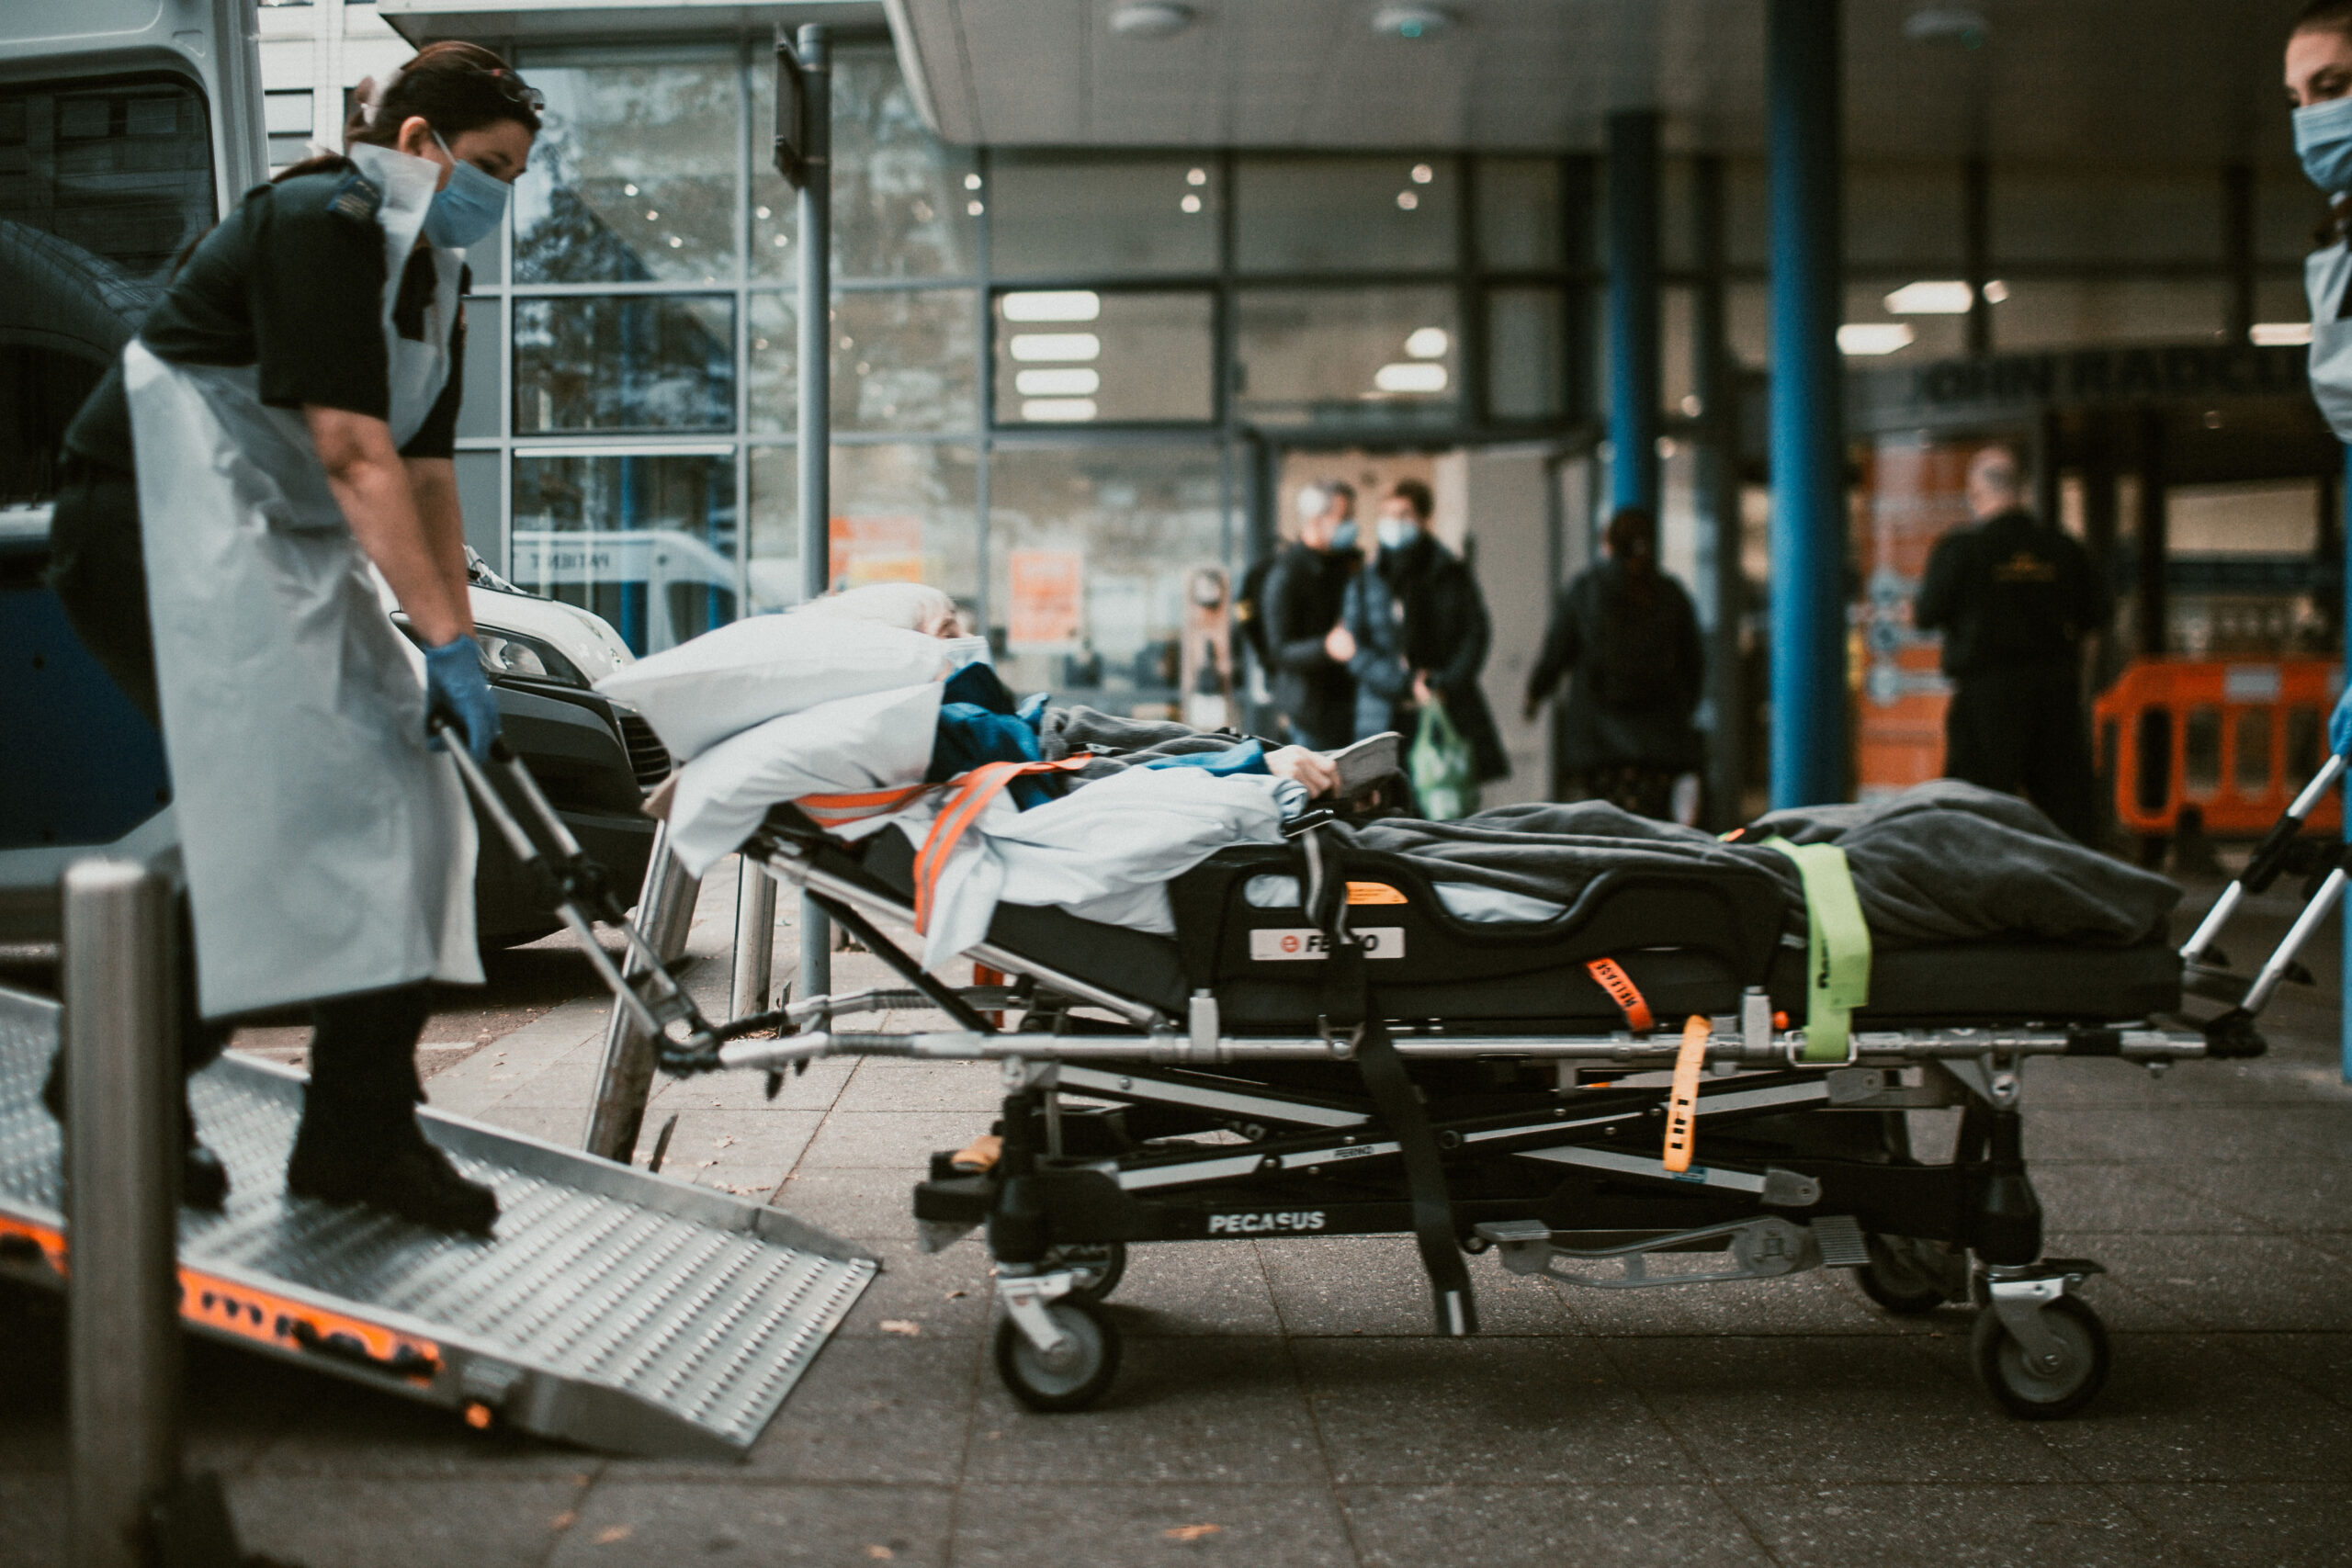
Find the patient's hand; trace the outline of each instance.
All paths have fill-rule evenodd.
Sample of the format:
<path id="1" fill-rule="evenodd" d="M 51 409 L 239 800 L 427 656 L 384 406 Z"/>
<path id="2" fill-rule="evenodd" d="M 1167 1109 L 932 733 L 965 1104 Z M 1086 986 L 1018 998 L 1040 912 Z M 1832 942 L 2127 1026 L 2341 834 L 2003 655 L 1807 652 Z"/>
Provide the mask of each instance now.
<path id="1" fill-rule="evenodd" d="M 1340 773 L 1329 756 L 1295 744 L 1268 752 L 1265 759 L 1269 772 L 1277 777 L 1294 780 L 1306 788 L 1310 799 L 1337 794 Z"/>

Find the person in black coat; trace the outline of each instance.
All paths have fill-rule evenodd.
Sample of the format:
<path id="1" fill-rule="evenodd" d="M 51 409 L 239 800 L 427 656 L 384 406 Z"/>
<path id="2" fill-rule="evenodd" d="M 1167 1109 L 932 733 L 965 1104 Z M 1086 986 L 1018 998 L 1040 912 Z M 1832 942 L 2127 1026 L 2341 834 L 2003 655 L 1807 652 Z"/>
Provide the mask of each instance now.
<path id="1" fill-rule="evenodd" d="M 1580 797 L 1604 799 L 1635 814 L 1659 819 L 1670 818 L 1673 782 L 1702 762 L 1702 744 L 1692 721 L 1704 685 L 1704 659 L 1695 608 L 1680 584 L 1657 569 L 1656 518 L 1645 510 L 1627 508 L 1612 516 L 1605 535 L 1609 558 L 1580 572 L 1557 600 L 1525 694 L 1524 716 L 1532 722 L 1567 672 L 1574 671 L 1567 698 L 1561 710 L 1558 754 L 1569 788 Z"/>
<path id="2" fill-rule="evenodd" d="M 1509 776 L 1510 762 L 1478 680 L 1492 643 L 1492 620 L 1469 567 L 1445 548 L 1427 529 L 1434 502 L 1429 488 L 1416 479 L 1400 480 L 1383 502 L 1376 527 L 1381 548 L 1371 568 L 1358 574 L 1349 587 L 1341 626 L 1332 634 L 1330 652 L 1346 658 L 1357 685 L 1355 734 L 1358 739 L 1390 729 L 1410 738 L 1417 728 L 1419 709 L 1435 695 L 1472 752 L 1476 780 L 1483 784 Z"/>
<path id="3" fill-rule="evenodd" d="M 1273 703 L 1287 722 L 1291 739 L 1317 750 L 1338 750 L 1353 739 L 1355 685 L 1344 658 L 1335 658 L 1327 644 L 1340 622 L 1348 585 L 1363 563 L 1353 515 L 1355 493 L 1350 485 L 1339 481 L 1307 486 L 1298 496 L 1301 525 L 1299 538 L 1284 547 L 1268 574 L 1263 597 L 1264 631 Z"/>

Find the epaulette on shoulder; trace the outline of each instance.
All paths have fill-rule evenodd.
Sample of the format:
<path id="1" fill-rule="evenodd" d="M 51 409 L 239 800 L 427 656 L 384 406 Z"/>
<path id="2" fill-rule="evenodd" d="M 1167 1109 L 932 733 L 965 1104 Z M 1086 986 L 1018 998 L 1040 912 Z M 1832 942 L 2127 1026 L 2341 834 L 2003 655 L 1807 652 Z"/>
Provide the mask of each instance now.
<path id="1" fill-rule="evenodd" d="M 356 222 L 373 222 L 382 204 L 383 195 L 382 189 L 355 167 L 346 172 L 327 203 L 328 210 Z"/>

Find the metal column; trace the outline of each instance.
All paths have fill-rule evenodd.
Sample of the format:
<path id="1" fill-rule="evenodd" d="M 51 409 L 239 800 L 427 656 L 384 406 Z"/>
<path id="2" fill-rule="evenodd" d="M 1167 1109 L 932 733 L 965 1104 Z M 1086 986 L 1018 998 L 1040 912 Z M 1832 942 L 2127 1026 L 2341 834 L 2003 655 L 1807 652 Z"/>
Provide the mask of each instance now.
<path id="1" fill-rule="evenodd" d="M 70 1561 L 75 1568 L 127 1568 L 148 1562 L 149 1509 L 169 1496 L 179 1478 L 180 1371 L 175 1260 L 180 1101 L 170 891 L 166 878 L 134 862 L 95 860 L 75 863 L 64 874 L 62 944 L 63 1043 L 68 1067 L 66 1205 L 71 1240 L 69 1287 Z"/>
<path id="2" fill-rule="evenodd" d="M 1653 110 L 1617 110 L 1608 115 L 1606 160 L 1608 374 L 1612 506 L 1657 512 L 1659 499 L 1660 368 L 1658 114 Z"/>
<path id="3" fill-rule="evenodd" d="M 1696 459 L 1697 509 L 1703 539 L 1708 543 L 1705 592 L 1713 610 L 1707 665 L 1707 691 L 1715 718 L 1709 750 L 1709 826 L 1720 830 L 1740 825 L 1747 770 L 1744 742 L 1748 700 L 1742 677 L 1741 645 L 1746 593 L 1743 562 L 1744 533 L 1739 500 L 1737 399 L 1727 339 L 1724 159 L 1710 155 L 1694 160 L 1691 212 L 1694 247 L 1702 276 L 1693 307 L 1693 380 L 1703 423 Z"/>
<path id="4" fill-rule="evenodd" d="M 830 589 L 830 355 L 831 345 L 830 271 L 831 113 L 829 28 L 813 23 L 800 28 L 795 51 L 804 80 L 804 135 L 806 175 L 797 194 L 799 233 L 797 408 L 798 496 L 803 596 L 813 601 Z M 830 992 L 831 924 L 811 898 L 802 896 L 797 993 L 804 998 Z"/>
<path id="5" fill-rule="evenodd" d="M 611 1013 L 598 1085 L 582 1146 L 589 1153 L 624 1165 L 631 1163 L 656 1070 L 654 1041 L 636 1025 L 630 1011 L 616 998 Z M 687 874 L 669 846 L 667 823 L 658 826 L 639 904 L 632 923 L 665 964 L 683 954 L 699 891 L 699 881 Z M 624 973 L 633 976 L 642 972 L 642 964 L 632 958 Z"/>
<path id="6" fill-rule="evenodd" d="M 1841 361 L 1836 335 L 1842 312 L 1840 21 L 1838 0 L 1769 0 L 1771 355 L 1770 445 L 1773 496 L 1771 524 L 1771 804 L 1775 808 L 1843 799 L 1847 792 L 1845 694 L 1846 609 L 1843 590 L 1846 524 Z"/>
<path id="7" fill-rule="evenodd" d="M 729 1019 L 740 1019 L 766 1010 L 771 1006 L 777 884 L 745 859 L 739 869 L 734 943 L 734 964 L 730 987 Z"/>
<path id="8" fill-rule="evenodd" d="M 2345 479 L 2340 488 L 2346 508 L 2345 524 L 2339 533 L 2346 545 L 2339 552 L 2339 562 L 2352 562 L 2352 447 L 2346 447 Z M 2352 678 L 2352 564 L 2343 567 L 2344 615 L 2343 619 L 2347 654 L 2345 667 L 2347 678 Z M 2346 1007 L 2340 1027 L 2341 1073 L 2345 1082 L 2352 1084 L 2352 1007 Z M 2345 911 L 2338 916 L 2343 931 L 2343 975 L 2352 976 L 2352 911 Z M 2344 831 L 2346 840 L 2352 840 L 2352 788 L 2345 793 Z"/>

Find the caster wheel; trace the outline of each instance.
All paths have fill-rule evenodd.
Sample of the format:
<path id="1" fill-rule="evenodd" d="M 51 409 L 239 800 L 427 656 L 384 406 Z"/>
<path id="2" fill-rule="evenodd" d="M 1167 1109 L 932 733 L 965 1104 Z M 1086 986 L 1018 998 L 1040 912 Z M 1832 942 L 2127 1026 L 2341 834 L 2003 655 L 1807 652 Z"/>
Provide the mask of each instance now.
<path id="1" fill-rule="evenodd" d="M 2011 1415 L 2026 1419 L 2046 1420 L 2066 1418 L 2083 1408 L 2102 1387 L 2109 1368 L 2109 1342 L 2103 1325 L 2090 1307 L 2072 1295 L 2064 1296 L 2041 1310 L 2041 1320 L 2064 1347 L 2057 1366 L 2036 1366 L 1990 1306 L 1980 1309 L 1972 1337 L 1973 1358 L 1980 1379 Z"/>
<path id="2" fill-rule="evenodd" d="M 1126 1247 L 1122 1242 L 1085 1245 L 1076 1244 L 1050 1248 L 1044 1261 L 1047 1269 L 1067 1269 L 1072 1272 L 1077 1280 L 1069 1298 L 1099 1303 L 1109 1298 L 1122 1279 L 1126 1263 Z"/>
<path id="3" fill-rule="evenodd" d="M 1014 1397 L 1033 1410 L 1065 1413 L 1088 1407 L 1102 1395 L 1116 1374 L 1122 1347 L 1117 1331 L 1093 1303 L 1068 1296 L 1047 1304 L 1053 1321 L 1071 1339 L 1054 1359 L 1039 1351 L 1010 1318 L 1000 1322 L 995 1335 L 994 1358 L 1000 1378 Z"/>
<path id="4" fill-rule="evenodd" d="M 1917 1238 L 1872 1234 L 1866 1238 L 1871 1261 L 1853 1272 L 1863 1292 L 1881 1307 L 1895 1315 L 1920 1315 L 1935 1310 L 1952 1297 L 1945 1280 L 1951 1269 L 1951 1258 L 1933 1243 Z"/>

